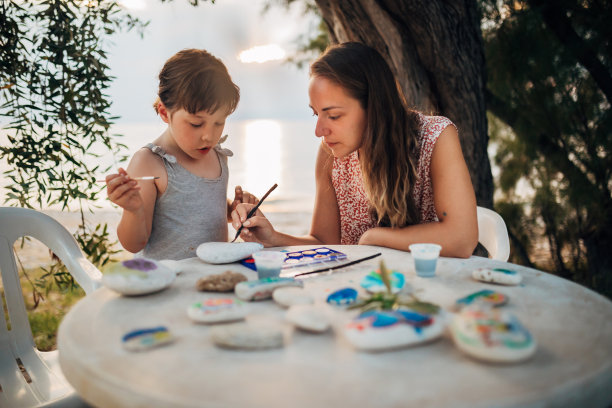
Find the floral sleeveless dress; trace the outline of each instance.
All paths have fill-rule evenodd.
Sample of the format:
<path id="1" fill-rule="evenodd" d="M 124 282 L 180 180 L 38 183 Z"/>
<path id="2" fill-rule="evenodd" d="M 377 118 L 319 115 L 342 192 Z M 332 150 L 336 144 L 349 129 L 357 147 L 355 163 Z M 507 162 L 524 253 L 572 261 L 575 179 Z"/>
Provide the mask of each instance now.
<path id="1" fill-rule="evenodd" d="M 365 192 L 359 160 L 358 151 L 354 152 L 343 158 L 334 158 L 332 173 L 332 182 L 336 196 L 340 214 L 341 244 L 346 245 L 358 244 L 360 238 L 364 232 L 377 226 L 375 219 L 371 216 L 369 202 Z M 419 114 L 421 125 L 419 136 L 417 179 L 413 192 L 413 196 L 423 223 L 434 222 L 438 221 L 434 205 L 433 194 L 430 172 L 431 159 L 435 143 L 444 129 L 450 125 L 454 125 L 448 118 L 440 116 L 427 116 Z"/>

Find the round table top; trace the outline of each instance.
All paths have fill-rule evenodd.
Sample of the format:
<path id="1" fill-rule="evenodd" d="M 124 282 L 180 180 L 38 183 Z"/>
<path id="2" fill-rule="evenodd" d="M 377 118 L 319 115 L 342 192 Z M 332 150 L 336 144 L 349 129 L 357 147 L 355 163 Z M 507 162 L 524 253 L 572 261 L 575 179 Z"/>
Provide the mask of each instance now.
<path id="1" fill-rule="evenodd" d="M 58 344 L 61 367 L 67 379 L 85 400 L 99 407 L 133 406 L 162 407 L 233 406 L 275 407 L 360 406 L 392 407 L 407 406 L 443 406 L 448 407 L 573 405 L 606 406 L 612 399 L 612 302 L 588 289 L 545 272 L 479 257 L 466 259 L 440 258 L 435 278 L 416 277 L 410 253 L 383 248 L 363 246 L 327 246 L 345 252 L 351 260 L 379 252 L 383 256 L 330 273 L 310 275 L 303 280 L 305 287 L 321 305 L 332 291 L 347 286 L 363 291 L 359 284 L 364 275 L 376 269 L 382 258 L 388 268 L 403 273 L 419 299 L 438 304 L 450 312 L 458 298 L 486 288 L 505 293 L 511 301 L 503 307 L 516 315 L 538 342 L 537 351 L 529 360 L 514 364 L 493 364 L 474 360 L 456 348 L 448 332 L 436 341 L 403 349 L 374 353 L 355 350 L 334 328 L 322 334 L 302 332 L 283 322 L 285 310 L 272 300 L 252 302 L 247 321 L 283 324 L 285 343 L 283 348 L 258 351 L 227 350 L 216 347 L 210 337 L 211 325 L 193 323 L 186 314 L 187 306 L 205 299 L 234 296 L 226 293 L 197 292 L 194 285 L 200 277 L 229 270 L 243 273 L 250 280 L 256 279 L 256 273 L 240 264 L 209 265 L 196 258 L 180 261 L 183 271 L 168 289 L 147 296 L 123 297 L 103 287 L 79 301 L 65 317 L 59 329 Z M 122 347 L 121 337 L 132 329 L 166 325 L 176 339 L 172 344 L 140 352 L 129 352 Z M 524 281 L 518 286 L 502 286 L 475 281 L 471 277 L 472 270 L 479 267 L 509 267 L 521 273 Z M 290 250 L 313 247 L 301 246 Z"/>

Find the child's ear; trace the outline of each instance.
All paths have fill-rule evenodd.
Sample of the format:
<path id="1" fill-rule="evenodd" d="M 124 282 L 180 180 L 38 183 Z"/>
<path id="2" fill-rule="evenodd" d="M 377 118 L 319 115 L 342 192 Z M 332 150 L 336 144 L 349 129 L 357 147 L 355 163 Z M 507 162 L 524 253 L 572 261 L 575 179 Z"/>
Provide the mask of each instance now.
<path id="1" fill-rule="evenodd" d="M 158 114 L 165 123 L 169 123 L 170 118 L 170 114 L 164 104 L 160 101 L 157 107 Z"/>

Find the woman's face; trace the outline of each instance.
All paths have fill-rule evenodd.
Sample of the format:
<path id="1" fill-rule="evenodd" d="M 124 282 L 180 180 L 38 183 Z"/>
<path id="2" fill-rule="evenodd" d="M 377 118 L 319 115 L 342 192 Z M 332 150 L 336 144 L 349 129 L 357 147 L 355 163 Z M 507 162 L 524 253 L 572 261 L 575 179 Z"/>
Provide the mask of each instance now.
<path id="1" fill-rule="evenodd" d="M 358 100 L 348 95 L 342 87 L 326 78 L 318 76 L 314 76 L 310 78 L 309 89 L 310 106 L 317 119 L 315 135 L 323 138 L 323 142 L 329 147 L 335 157 L 341 158 L 346 156 L 361 147 L 363 136 L 366 126 L 366 112 Z"/>

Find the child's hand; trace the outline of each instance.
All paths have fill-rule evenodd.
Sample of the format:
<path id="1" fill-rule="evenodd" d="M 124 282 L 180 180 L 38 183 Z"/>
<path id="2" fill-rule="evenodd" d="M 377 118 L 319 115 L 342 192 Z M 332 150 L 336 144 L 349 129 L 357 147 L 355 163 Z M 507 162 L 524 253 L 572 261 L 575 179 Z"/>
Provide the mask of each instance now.
<path id="1" fill-rule="evenodd" d="M 107 194 L 111 202 L 115 203 L 126 211 L 135 212 L 143 207 L 143 201 L 139 191 L 140 187 L 136 180 L 132 180 L 123 168 L 119 168 L 118 174 L 111 174 L 106 176 Z"/>
<path id="2" fill-rule="evenodd" d="M 242 224 L 244 227 L 240 235 L 243 240 L 249 242 L 251 241 L 263 243 L 265 247 L 275 246 L 273 241 L 277 233 L 269 221 L 259 209 L 256 212 L 252 217 L 248 219 L 246 218 L 249 211 L 253 208 L 255 204 L 248 204 L 244 203 L 238 205 L 235 210 L 231 212 L 232 225 L 237 231 Z"/>
<path id="3" fill-rule="evenodd" d="M 230 215 L 236 208 L 238 204 L 245 203 L 256 205 L 259 201 L 257 197 L 246 191 L 243 192 L 241 186 L 235 186 L 235 196 L 233 201 L 230 205 L 229 211 Z"/>

